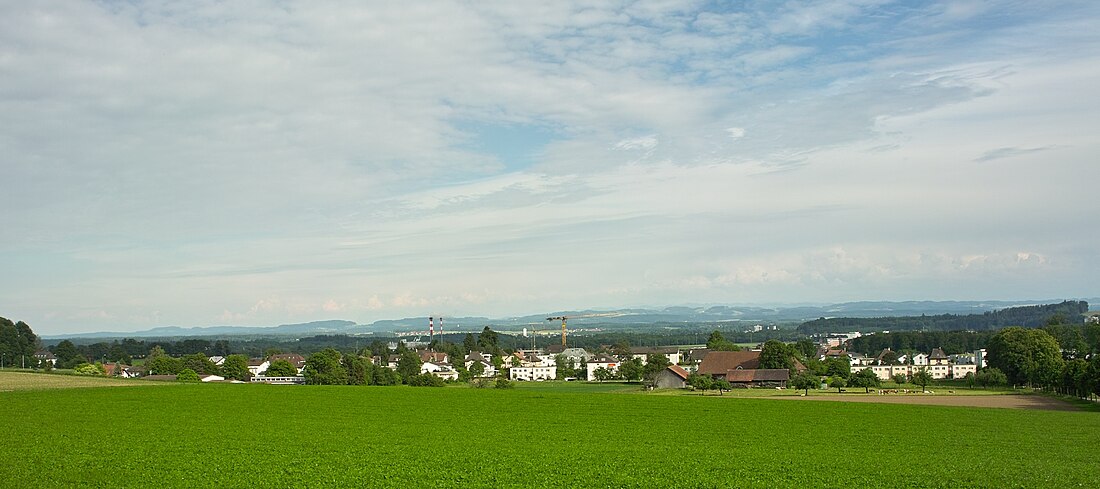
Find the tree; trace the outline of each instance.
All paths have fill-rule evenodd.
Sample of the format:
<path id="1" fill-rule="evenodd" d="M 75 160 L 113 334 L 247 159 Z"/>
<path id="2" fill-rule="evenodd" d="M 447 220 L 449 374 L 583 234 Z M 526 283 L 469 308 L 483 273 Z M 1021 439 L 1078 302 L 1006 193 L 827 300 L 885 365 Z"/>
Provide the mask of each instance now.
<path id="1" fill-rule="evenodd" d="M 365 385 L 370 383 L 371 377 L 370 372 L 367 367 L 368 364 L 358 355 L 350 354 L 352 355 L 344 355 L 342 359 L 342 364 L 347 373 L 348 385 Z"/>
<path id="2" fill-rule="evenodd" d="M 847 383 L 843 377 L 839 376 L 831 376 L 828 384 L 830 388 L 836 388 L 840 393 L 842 388 L 846 387 Z"/>
<path id="3" fill-rule="evenodd" d="M 597 367 L 593 373 L 595 378 L 598 382 L 602 382 L 610 380 L 614 377 L 614 373 L 610 369 L 603 367 Z"/>
<path id="4" fill-rule="evenodd" d="M 911 382 L 922 387 L 922 391 L 926 389 L 927 385 L 931 383 L 933 379 L 931 373 L 925 368 L 923 367 L 913 372 Z"/>
<path id="5" fill-rule="evenodd" d="M 1037 329 L 1026 329 L 1018 327 L 1011 327 L 1000 331 L 991 338 L 987 346 L 989 366 L 998 368 L 1005 374 L 1011 383 L 1047 387 L 1055 385 L 1062 370 L 1063 362 L 1059 346 L 1056 340 L 1048 332 Z"/>
<path id="6" fill-rule="evenodd" d="M 466 333 L 463 342 L 463 348 L 466 353 L 476 350 L 476 342 L 474 336 L 470 333 Z"/>
<path id="7" fill-rule="evenodd" d="M 759 369 L 792 369 L 794 365 L 792 356 L 794 351 L 784 343 L 777 340 L 768 340 L 763 346 L 759 358 Z"/>
<path id="8" fill-rule="evenodd" d="M 853 387 L 865 387 L 865 393 L 869 392 L 869 387 L 878 387 L 881 381 L 871 368 L 866 368 L 849 377 L 849 385 Z"/>
<path id="9" fill-rule="evenodd" d="M 431 374 L 432 373 L 424 373 L 420 374 L 414 375 L 406 379 L 406 384 L 415 387 L 442 387 L 446 384 L 441 378 Z"/>
<path id="10" fill-rule="evenodd" d="M 655 354 L 648 354 L 643 369 L 643 378 L 648 381 L 653 381 L 659 373 L 671 365 L 670 361 L 666 355 L 653 353 Z"/>
<path id="11" fill-rule="evenodd" d="M 478 346 L 482 348 L 484 351 L 495 352 L 498 348 L 498 336 L 496 332 L 492 330 L 489 326 L 485 326 L 482 331 L 477 340 Z"/>
<path id="12" fill-rule="evenodd" d="M 850 362 L 847 358 L 839 357 L 831 357 L 824 360 L 826 371 L 825 375 L 832 377 L 833 376 L 837 376 L 846 379 L 850 377 L 851 367 Z"/>
<path id="13" fill-rule="evenodd" d="M 976 383 L 984 387 L 999 386 L 1007 385 L 1007 376 L 1000 370 L 994 367 L 988 367 L 980 370 L 975 376 Z"/>
<path id="14" fill-rule="evenodd" d="M 642 377 L 643 369 L 644 368 L 640 359 L 632 358 L 622 362 L 618 368 L 619 375 L 624 379 L 628 381 L 634 381 L 638 380 Z"/>
<path id="15" fill-rule="evenodd" d="M 810 338 L 802 338 L 795 343 L 794 346 L 795 350 L 799 353 L 801 358 L 805 360 L 815 357 L 817 352 L 817 346 Z"/>
<path id="16" fill-rule="evenodd" d="M 192 353 L 194 354 L 184 355 L 181 359 L 183 368 L 192 370 L 198 374 L 213 374 L 218 372 L 218 368 L 204 353 Z"/>
<path id="17" fill-rule="evenodd" d="M 86 363 L 86 359 L 83 358 L 73 343 L 69 340 L 63 340 L 55 347 L 53 352 L 57 359 L 57 364 L 59 368 L 73 368 L 81 363 Z"/>
<path id="18" fill-rule="evenodd" d="M 900 385 L 904 384 L 908 382 L 908 379 L 905 374 L 899 373 L 894 375 L 893 375 L 892 379 L 894 383 Z"/>
<path id="19" fill-rule="evenodd" d="M 708 349 L 716 351 L 739 351 L 740 349 L 737 345 L 725 339 L 719 330 L 714 330 L 708 338 L 707 345 Z"/>
<path id="20" fill-rule="evenodd" d="M 1063 393 L 1085 398 L 1091 393 L 1090 377 L 1089 366 L 1088 362 L 1083 359 L 1078 358 L 1065 363 L 1061 377 L 1061 389 Z"/>
<path id="21" fill-rule="evenodd" d="M 713 380 L 712 385 L 711 383 L 712 388 L 719 391 L 721 396 L 723 392 L 732 390 L 732 386 L 729 381 L 723 378 Z"/>
<path id="22" fill-rule="evenodd" d="M 817 389 L 820 383 L 820 378 L 808 372 L 804 372 L 794 376 L 789 383 L 795 389 L 801 389 L 805 391 L 805 395 L 808 395 L 808 389 L 812 388 Z"/>
<path id="23" fill-rule="evenodd" d="M 626 361 L 632 358 L 632 352 L 630 347 L 628 343 L 624 340 L 620 340 L 614 344 L 611 348 L 611 353 L 621 360 Z"/>
<path id="24" fill-rule="evenodd" d="M 694 390 L 699 390 L 704 395 L 707 390 L 711 389 L 714 384 L 712 377 L 696 373 L 689 374 L 687 381 L 688 385 L 692 386 Z"/>
<path id="25" fill-rule="evenodd" d="M 268 368 L 264 374 L 267 377 L 293 377 L 298 375 L 298 371 L 295 365 L 294 365 L 285 359 L 277 359 L 269 364 Z"/>
<path id="26" fill-rule="evenodd" d="M 193 369 L 186 368 L 177 373 L 177 382 L 200 382 L 199 375 Z"/>
<path id="27" fill-rule="evenodd" d="M 221 371 L 223 376 L 228 379 L 245 380 L 249 377 L 248 360 L 246 355 L 236 354 L 227 356 L 221 367 Z"/>
<path id="28" fill-rule="evenodd" d="M 168 356 L 161 347 L 155 345 L 151 350 L 144 364 L 149 375 L 174 375 L 179 373 L 183 368 L 183 363 L 181 359 Z"/>
<path id="29" fill-rule="evenodd" d="M 307 384 L 316 385 L 343 385 L 347 383 L 347 372 L 341 363 L 341 354 L 336 350 L 332 348 L 327 348 L 319 352 L 312 354 L 306 362 L 303 373 Z"/>
<path id="30" fill-rule="evenodd" d="M 422 363 L 419 356 L 415 351 L 408 350 L 400 354 L 397 364 L 396 371 L 407 384 L 409 379 L 421 373 Z"/>
<path id="31" fill-rule="evenodd" d="M 468 367 L 468 371 L 471 377 L 475 378 L 480 377 L 485 373 L 485 364 L 480 361 L 475 361 Z"/>
<path id="32" fill-rule="evenodd" d="M 514 383 L 506 378 L 500 377 L 495 382 L 494 387 L 498 389 L 508 389 L 514 387 Z"/>
<path id="33" fill-rule="evenodd" d="M 396 385 L 398 382 L 398 374 L 392 369 L 386 366 L 379 366 L 373 369 L 372 381 L 371 384 L 384 386 L 389 385 Z"/>

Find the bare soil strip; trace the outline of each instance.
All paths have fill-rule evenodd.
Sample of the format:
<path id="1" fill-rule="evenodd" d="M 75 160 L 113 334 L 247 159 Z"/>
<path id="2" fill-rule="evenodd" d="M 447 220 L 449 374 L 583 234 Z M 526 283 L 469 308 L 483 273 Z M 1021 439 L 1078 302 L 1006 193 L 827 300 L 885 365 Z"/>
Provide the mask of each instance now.
<path id="1" fill-rule="evenodd" d="M 911 404 L 951 406 L 1053 410 L 1060 411 L 1080 411 L 1077 407 L 1070 403 L 1058 399 L 1037 395 L 985 395 L 977 396 L 955 395 L 932 395 L 915 394 L 911 395 L 849 395 L 827 396 L 793 397 L 775 397 L 785 399 L 855 402 L 888 403 L 893 404 Z"/>

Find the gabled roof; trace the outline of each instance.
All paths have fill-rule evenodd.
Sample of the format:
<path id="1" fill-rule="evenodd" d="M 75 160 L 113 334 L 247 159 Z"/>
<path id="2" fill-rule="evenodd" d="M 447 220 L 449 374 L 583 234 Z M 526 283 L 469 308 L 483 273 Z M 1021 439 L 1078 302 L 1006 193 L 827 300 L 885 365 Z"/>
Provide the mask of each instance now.
<path id="1" fill-rule="evenodd" d="M 679 348 L 674 346 L 670 346 L 668 347 L 642 347 L 632 348 L 631 353 L 635 355 L 662 354 L 666 355 L 679 353 Z"/>
<path id="2" fill-rule="evenodd" d="M 681 367 L 677 365 L 671 365 L 665 368 L 682 379 L 686 380 L 690 374 L 686 370 Z"/>
<path id="3" fill-rule="evenodd" d="M 729 370 L 726 375 L 726 380 L 732 383 L 771 382 L 789 381 L 789 371 L 786 369 L 740 369 L 738 370 Z"/>
<path id="4" fill-rule="evenodd" d="M 759 366 L 760 351 L 743 350 L 741 351 L 711 351 L 704 358 L 698 369 L 699 373 L 705 375 L 720 375 L 724 374 L 730 370 L 740 369 L 754 369 Z"/>
<path id="5" fill-rule="evenodd" d="M 34 353 L 34 357 L 41 359 L 53 360 L 57 358 L 52 353 L 46 350 L 39 350 Z"/>
<path id="6" fill-rule="evenodd" d="M 588 363 L 612 363 L 616 364 L 621 362 L 618 359 L 605 354 L 599 354 L 594 357 L 588 360 Z"/>
<path id="7" fill-rule="evenodd" d="M 934 348 L 931 353 L 929 357 L 931 359 L 947 359 L 947 356 L 941 348 Z"/>
<path id="8" fill-rule="evenodd" d="M 472 351 L 465 357 L 464 361 L 480 361 L 484 363 L 488 363 L 486 357 L 480 352 Z"/>

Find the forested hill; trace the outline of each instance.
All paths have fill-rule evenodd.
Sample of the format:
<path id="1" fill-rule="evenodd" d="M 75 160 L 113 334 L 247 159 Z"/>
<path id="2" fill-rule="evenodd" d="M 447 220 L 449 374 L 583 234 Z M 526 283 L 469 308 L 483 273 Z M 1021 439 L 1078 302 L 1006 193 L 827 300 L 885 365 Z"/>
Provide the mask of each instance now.
<path id="1" fill-rule="evenodd" d="M 1065 301 L 1058 304 L 1050 304 L 1007 308 L 982 314 L 960 315 L 953 314 L 867 318 L 821 318 L 803 323 L 798 327 L 798 331 L 805 334 L 813 334 L 856 331 L 863 332 L 894 331 L 949 331 L 966 330 L 979 331 L 994 330 L 1012 326 L 1019 326 L 1033 328 L 1045 325 L 1049 319 L 1059 314 L 1064 322 L 1075 323 L 1083 322 L 1083 316 L 1088 310 L 1088 303 L 1084 301 Z"/>

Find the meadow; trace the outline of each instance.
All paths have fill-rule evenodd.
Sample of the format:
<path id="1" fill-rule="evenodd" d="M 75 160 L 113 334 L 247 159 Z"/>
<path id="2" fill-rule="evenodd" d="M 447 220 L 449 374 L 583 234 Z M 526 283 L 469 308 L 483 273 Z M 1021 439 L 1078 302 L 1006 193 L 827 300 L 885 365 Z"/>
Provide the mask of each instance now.
<path id="1" fill-rule="evenodd" d="M 1100 473 L 1093 451 L 1100 438 L 1100 417 L 1097 413 L 794 401 L 707 396 L 660 396 L 556 391 L 547 387 L 507 389 L 171 384 L 162 388 L 130 387 L 0 392 L 0 436 L 8 441 L 0 476 L 6 487 L 289 487 L 293 486 L 448 487 L 778 487 L 879 486 L 902 487 L 1094 487 Z"/>

